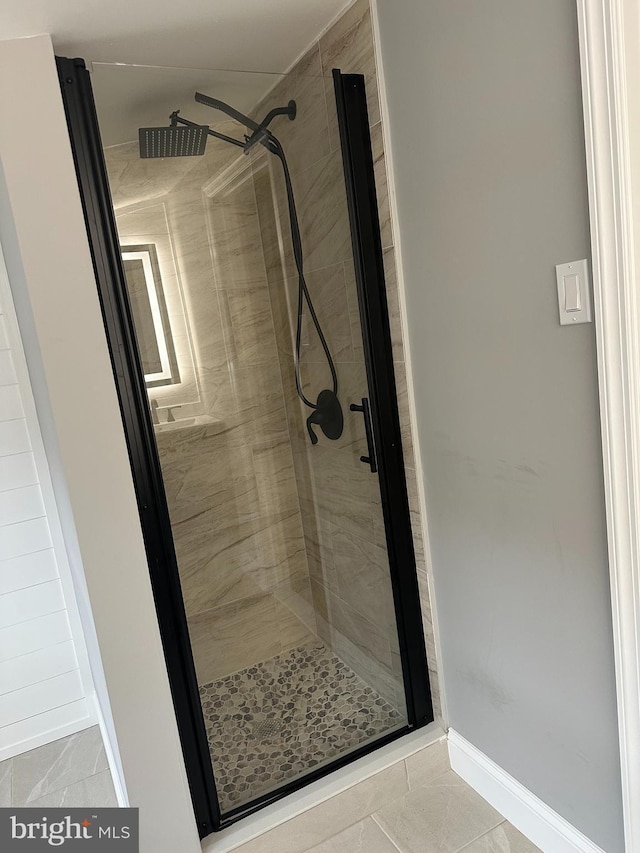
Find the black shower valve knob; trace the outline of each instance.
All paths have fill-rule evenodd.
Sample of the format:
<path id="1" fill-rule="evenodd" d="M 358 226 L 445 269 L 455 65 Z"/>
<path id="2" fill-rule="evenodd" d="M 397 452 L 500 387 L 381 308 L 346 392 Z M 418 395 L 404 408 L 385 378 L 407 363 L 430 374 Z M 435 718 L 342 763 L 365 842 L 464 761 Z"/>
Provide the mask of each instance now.
<path id="1" fill-rule="evenodd" d="M 318 444 L 318 437 L 313 429 L 313 425 L 319 426 L 325 436 L 331 440 L 337 440 L 342 435 L 344 424 L 342 409 L 337 396 L 332 390 L 324 389 L 318 396 L 316 406 L 305 422 L 312 445 Z"/>

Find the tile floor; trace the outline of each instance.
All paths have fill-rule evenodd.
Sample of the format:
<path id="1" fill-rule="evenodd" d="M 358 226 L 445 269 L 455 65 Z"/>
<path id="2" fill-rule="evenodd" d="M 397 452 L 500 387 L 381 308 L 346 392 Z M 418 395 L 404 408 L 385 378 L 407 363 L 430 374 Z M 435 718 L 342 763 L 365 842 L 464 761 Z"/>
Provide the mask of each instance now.
<path id="1" fill-rule="evenodd" d="M 0 807 L 22 806 L 37 807 L 51 807 L 118 806 L 99 727 L 95 726 L 29 751 L 0 763 Z"/>
<path id="2" fill-rule="evenodd" d="M 245 803 L 318 765 L 404 724 L 404 718 L 321 643 L 313 642 L 272 658 L 262 663 L 201 687 L 200 692 L 219 795 L 223 812 Z"/>
<path id="3" fill-rule="evenodd" d="M 450 769 L 446 742 L 442 740 L 393 765 L 236 849 L 233 853 L 539 853 L 541 852 Z"/>

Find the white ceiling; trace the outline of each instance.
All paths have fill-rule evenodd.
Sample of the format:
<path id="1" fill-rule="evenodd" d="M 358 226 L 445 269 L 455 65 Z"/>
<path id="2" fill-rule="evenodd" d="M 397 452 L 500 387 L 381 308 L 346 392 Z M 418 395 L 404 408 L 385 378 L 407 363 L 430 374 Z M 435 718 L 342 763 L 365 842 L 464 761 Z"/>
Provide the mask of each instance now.
<path id="1" fill-rule="evenodd" d="M 59 55 L 79 56 L 90 61 L 115 62 L 149 65 L 280 72 L 285 70 L 347 3 L 346 0 L 176 0 L 172 3 L 167 0 L 3 0 L 0 4 L 0 38 L 7 39 L 46 33 L 51 33 L 56 51 Z"/>
<path id="2" fill-rule="evenodd" d="M 0 5 L 0 38 L 7 39 L 46 33 L 51 34 L 57 55 L 83 58 L 89 63 L 107 63 L 111 66 L 94 65 L 94 86 L 104 144 L 110 145 L 134 139 L 136 127 L 166 124 L 169 112 L 179 107 L 186 117 L 207 124 L 215 121 L 192 101 L 196 88 L 232 103 L 242 110 L 248 109 L 275 79 L 266 74 L 224 75 L 199 72 L 195 69 L 220 69 L 248 72 L 284 72 L 350 0 L 145 0 L 1 0 Z M 115 63 L 143 66 L 161 66 L 170 70 L 113 68 Z"/>

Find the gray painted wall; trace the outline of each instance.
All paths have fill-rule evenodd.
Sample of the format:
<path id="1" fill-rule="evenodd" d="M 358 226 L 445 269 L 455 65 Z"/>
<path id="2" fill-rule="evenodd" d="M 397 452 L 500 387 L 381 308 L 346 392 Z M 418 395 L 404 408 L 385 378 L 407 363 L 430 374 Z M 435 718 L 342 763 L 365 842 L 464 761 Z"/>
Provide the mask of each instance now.
<path id="1" fill-rule="evenodd" d="M 553 265 L 590 256 L 575 2 L 563 0 L 378 0 L 381 48 L 388 101 L 417 408 L 450 725 L 609 853 L 623 851 L 614 676 L 593 325 L 560 328 Z"/>

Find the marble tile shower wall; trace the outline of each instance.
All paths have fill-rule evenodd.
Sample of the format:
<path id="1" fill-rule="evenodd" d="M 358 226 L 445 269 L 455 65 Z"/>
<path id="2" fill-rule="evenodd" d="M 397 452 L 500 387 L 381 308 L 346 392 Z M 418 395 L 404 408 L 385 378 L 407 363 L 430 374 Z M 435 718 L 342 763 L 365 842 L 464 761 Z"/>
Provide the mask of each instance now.
<path id="1" fill-rule="evenodd" d="M 279 118 L 272 127 L 281 140 L 287 155 L 301 221 L 306 278 L 336 363 L 345 418 L 345 433 L 336 443 L 322 437 L 314 448 L 309 444 L 304 420 L 307 413 L 296 398 L 293 377 L 293 342 L 296 314 L 296 274 L 289 242 L 284 185 L 277 162 L 264 156 L 254 161 L 254 182 L 296 477 L 318 635 L 359 675 L 399 709 L 404 703 L 378 483 L 358 458 L 366 452 L 361 415 L 348 412 L 349 402 L 360 402 L 367 389 L 335 101 L 331 69 L 365 74 L 397 387 L 424 626 L 436 715 L 440 714 L 438 681 L 408 402 L 404 350 L 401 323 L 370 10 L 367 0 L 358 0 L 311 48 L 257 109 L 256 114 L 295 98 L 299 112 L 294 122 Z M 330 385 L 330 375 L 316 334 L 304 315 L 302 369 L 304 389 L 313 394 Z"/>
<path id="2" fill-rule="evenodd" d="M 143 218 L 154 206 L 137 209 L 135 230 L 130 221 L 132 187 L 136 188 L 135 202 L 154 199 L 164 205 L 171 234 L 173 251 L 183 289 L 204 409 L 216 422 L 205 426 L 190 426 L 156 435 L 169 507 L 198 680 L 202 685 L 293 648 L 315 636 L 315 621 L 297 491 L 266 276 L 259 237 L 253 184 L 239 177 L 206 196 L 202 189 L 239 159 L 233 148 L 211 139 L 204 157 L 188 161 L 190 169 L 176 168 L 173 160 L 140 161 L 136 145 L 106 150 L 118 225 L 131 243 L 136 228 L 150 242 L 154 227 Z M 166 168 L 176 175 L 174 183 L 167 181 Z M 221 132 L 238 131 L 221 124 Z M 209 234 L 215 235 L 213 251 L 210 246 Z"/>

